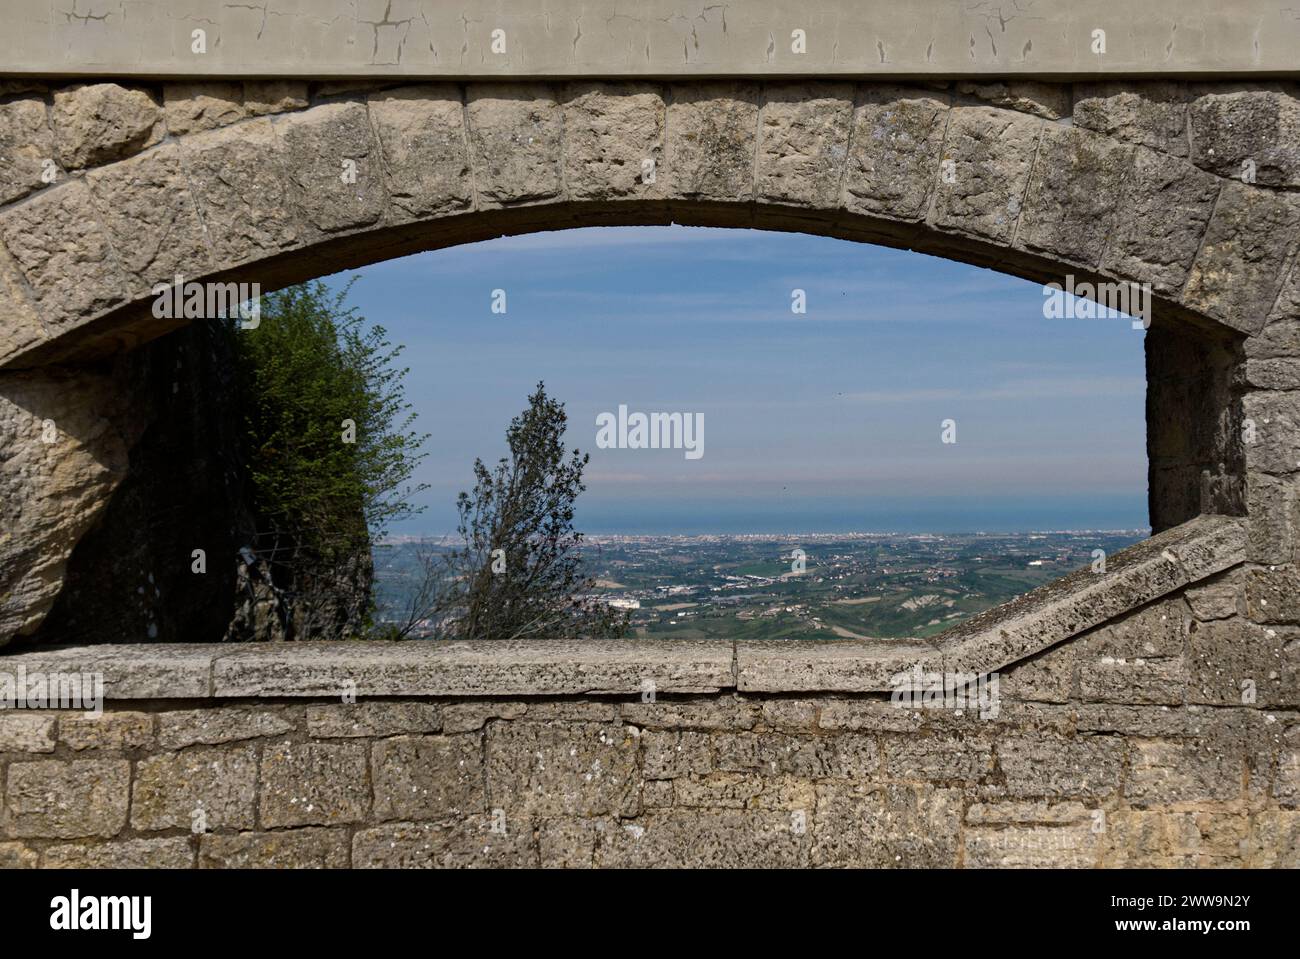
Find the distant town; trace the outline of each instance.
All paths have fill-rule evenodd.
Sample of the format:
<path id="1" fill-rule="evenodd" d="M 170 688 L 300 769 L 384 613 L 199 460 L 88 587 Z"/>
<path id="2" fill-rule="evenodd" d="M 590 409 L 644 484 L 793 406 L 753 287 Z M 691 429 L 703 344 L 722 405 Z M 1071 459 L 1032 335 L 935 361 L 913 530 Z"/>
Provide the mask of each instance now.
<path id="1" fill-rule="evenodd" d="M 585 539 L 584 560 L 595 591 L 605 601 L 630 613 L 629 635 L 665 639 L 729 638 L 738 639 L 910 638 L 934 636 L 965 619 L 1093 562 L 1095 549 L 1109 555 L 1148 536 L 1150 531 L 1137 529 L 973 534 L 901 534 L 855 533 L 794 535 L 764 534 L 676 536 L 593 536 Z M 376 590 L 379 618 L 398 619 L 419 564 L 414 561 L 418 542 L 405 537 L 376 549 Z M 416 636 L 432 634 L 429 623 Z"/>

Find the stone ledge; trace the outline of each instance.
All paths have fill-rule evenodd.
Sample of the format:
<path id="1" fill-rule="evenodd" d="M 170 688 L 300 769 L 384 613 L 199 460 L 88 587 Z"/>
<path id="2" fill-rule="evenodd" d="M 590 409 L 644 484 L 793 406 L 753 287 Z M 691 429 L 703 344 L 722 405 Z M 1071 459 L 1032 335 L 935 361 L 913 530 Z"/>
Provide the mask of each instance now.
<path id="1" fill-rule="evenodd" d="M 619 640 L 298 643 L 246 645 L 129 645 L 57 648 L 0 657 L 0 672 L 103 672 L 106 697 L 113 700 L 298 697 L 455 696 L 612 695 L 711 693 L 729 688 L 747 692 L 880 692 L 892 690 L 891 677 L 919 665 L 926 671 L 985 673 L 1003 668 L 1106 621 L 1245 561 L 1245 519 L 1207 514 L 1110 556 L 1105 574 L 1085 568 L 980 615 L 930 640 L 685 641 L 633 639 Z"/>

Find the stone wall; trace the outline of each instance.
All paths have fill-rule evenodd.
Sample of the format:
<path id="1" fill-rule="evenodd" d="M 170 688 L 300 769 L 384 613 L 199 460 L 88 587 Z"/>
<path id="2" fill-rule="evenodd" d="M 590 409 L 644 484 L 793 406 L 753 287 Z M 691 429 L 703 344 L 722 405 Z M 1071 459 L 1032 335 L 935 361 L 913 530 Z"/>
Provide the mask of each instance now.
<path id="1" fill-rule="evenodd" d="M 1170 531 L 1117 556 L 1083 605 L 1050 586 L 948 638 L 931 641 L 339 643 L 237 646 L 174 645 L 81 647 L 6 656 L 0 676 L 90 672 L 102 674 L 110 706 L 96 719 L 71 710 L 0 710 L 0 864 L 15 866 L 962 866 L 1300 866 L 1300 585 L 1243 562 L 1235 523 L 1213 523 L 1193 538 Z M 953 695 L 964 673 L 984 676 L 984 698 L 916 708 L 895 703 L 893 690 L 924 689 L 914 670 L 939 674 Z M 1194 565 L 1214 553 L 1231 556 L 1225 567 Z"/>

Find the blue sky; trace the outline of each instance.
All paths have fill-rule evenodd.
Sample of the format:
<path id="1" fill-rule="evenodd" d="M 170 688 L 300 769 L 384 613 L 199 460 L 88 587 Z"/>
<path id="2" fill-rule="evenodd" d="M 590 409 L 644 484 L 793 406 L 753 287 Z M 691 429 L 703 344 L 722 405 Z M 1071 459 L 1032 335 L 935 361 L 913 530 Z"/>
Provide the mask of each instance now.
<path id="1" fill-rule="evenodd" d="M 332 285 L 358 274 L 350 302 L 407 348 L 408 394 L 430 439 L 419 479 L 432 487 L 419 497 L 427 511 L 391 532 L 437 534 L 455 528 L 455 493 L 470 486 L 474 456 L 492 461 L 504 451 L 504 428 L 540 378 L 569 411 L 569 443 L 592 453 L 577 524 L 588 532 L 692 532 L 945 531 L 1135 527 L 1147 524 L 1143 336 L 1127 319 L 1044 319 L 1042 286 L 997 273 L 915 253 L 798 234 L 677 227 L 586 228 L 495 240 L 394 260 L 331 278 Z M 703 414 L 704 456 L 688 461 L 681 450 L 596 449 L 596 416 L 622 404 L 634 411 Z M 941 443 L 943 420 L 957 421 L 957 443 Z M 790 311 L 794 289 L 806 290 L 807 313 Z M 490 311 L 496 289 L 505 290 L 507 313 Z"/>

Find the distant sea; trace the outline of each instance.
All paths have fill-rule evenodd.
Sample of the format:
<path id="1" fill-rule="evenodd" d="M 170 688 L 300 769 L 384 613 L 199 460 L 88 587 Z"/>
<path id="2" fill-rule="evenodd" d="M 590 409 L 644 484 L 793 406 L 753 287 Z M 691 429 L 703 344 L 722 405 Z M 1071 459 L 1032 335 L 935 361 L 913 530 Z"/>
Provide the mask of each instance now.
<path id="1" fill-rule="evenodd" d="M 576 529 L 591 535 L 675 535 L 874 532 L 879 533 L 1010 533 L 1040 531 L 1146 529 L 1150 522 L 1145 494 L 1087 495 L 1076 496 L 925 499 L 810 500 L 783 502 L 766 499 L 633 501 L 579 499 L 575 520 Z M 389 532 L 398 535 L 436 535 L 455 526 L 454 520 L 437 522 L 423 514 Z"/>

